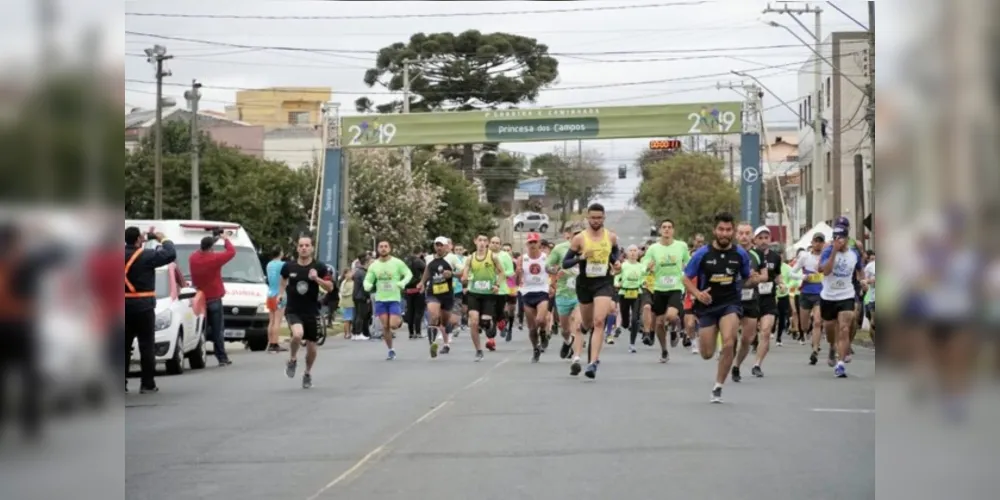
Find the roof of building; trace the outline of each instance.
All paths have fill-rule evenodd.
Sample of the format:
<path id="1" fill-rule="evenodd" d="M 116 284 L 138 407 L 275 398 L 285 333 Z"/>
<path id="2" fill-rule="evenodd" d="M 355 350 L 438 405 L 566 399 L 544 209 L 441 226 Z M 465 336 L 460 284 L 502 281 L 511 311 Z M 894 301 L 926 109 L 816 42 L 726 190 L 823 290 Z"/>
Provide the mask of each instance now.
<path id="1" fill-rule="evenodd" d="M 155 123 L 156 115 L 156 110 L 139 110 L 125 115 L 124 129 L 139 128 L 149 128 Z M 251 124 L 242 121 L 232 120 L 214 113 L 198 111 L 199 120 L 204 119 L 209 122 L 217 124 L 223 122 L 237 126 L 251 126 Z M 192 111 L 177 107 L 173 107 L 168 109 L 164 109 L 162 113 L 163 120 L 176 116 L 182 119 L 189 119 Z"/>
<path id="2" fill-rule="evenodd" d="M 313 127 L 309 126 L 310 127 L 297 127 L 279 128 L 270 130 L 265 133 L 265 139 L 301 138 L 315 138 L 319 139 L 322 135 L 320 131 Z"/>

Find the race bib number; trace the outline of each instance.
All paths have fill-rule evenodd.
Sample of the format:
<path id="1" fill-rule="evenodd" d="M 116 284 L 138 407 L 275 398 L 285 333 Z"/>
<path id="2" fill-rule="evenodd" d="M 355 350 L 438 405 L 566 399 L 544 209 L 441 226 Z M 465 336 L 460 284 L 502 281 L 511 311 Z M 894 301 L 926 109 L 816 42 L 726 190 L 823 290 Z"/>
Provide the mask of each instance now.
<path id="1" fill-rule="evenodd" d="M 806 281 L 809 283 L 821 283 L 823 280 L 823 275 L 820 273 L 812 273 L 807 276 Z"/>
<path id="2" fill-rule="evenodd" d="M 569 278 L 566 281 L 566 287 L 570 289 L 575 289 L 576 287 L 576 277 L 574 276 Z"/>
<path id="3" fill-rule="evenodd" d="M 834 279 L 830 287 L 835 290 L 842 290 L 846 289 L 850 287 L 850 282 L 845 279 Z"/>
<path id="4" fill-rule="evenodd" d="M 545 277 L 541 275 L 529 275 L 526 280 L 526 284 L 531 285 L 540 285 L 546 283 Z"/>
<path id="5" fill-rule="evenodd" d="M 745 301 L 750 301 L 754 299 L 754 289 L 750 288 L 746 288 L 742 289 L 742 300 Z"/>
<path id="6" fill-rule="evenodd" d="M 586 276 L 589 277 L 594 278 L 607 276 L 608 270 L 608 263 L 593 263 L 587 262 L 585 269 Z"/>
<path id="7" fill-rule="evenodd" d="M 392 292 L 396 291 L 396 285 L 393 281 L 382 280 L 384 281 L 379 281 L 378 286 L 378 291 L 383 292 Z"/>
<path id="8" fill-rule="evenodd" d="M 774 289 L 774 283 L 770 282 L 759 283 L 758 288 L 759 292 L 763 295 L 769 295 L 773 293 Z"/>
<path id="9" fill-rule="evenodd" d="M 492 283 L 489 281 L 477 281 L 473 283 L 473 290 L 483 292 L 490 291 L 492 287 Z"/>
<path id="10" fill-rule="evenodd" d="M 679 285 L 679 279 L 675 276 L 663 276 L 658 279 L 658 284 L 662 287 L 670 288 Z"/>
<path id="11" fill-rule="evenodd" d="M 639 294 L 638 290 L 631 289 L 633 290 L 626 290 L 624 293 L 624 298 L 629 299 L 634 299 L 638 298 Z"/>
<path id="12" fill-rule="evenodd" d="M 432 287 L 432 294 L 436 295 L 445 294 L 448 292 L 448 283 L 441 283 L 439 284 L 434 284 Z"/>

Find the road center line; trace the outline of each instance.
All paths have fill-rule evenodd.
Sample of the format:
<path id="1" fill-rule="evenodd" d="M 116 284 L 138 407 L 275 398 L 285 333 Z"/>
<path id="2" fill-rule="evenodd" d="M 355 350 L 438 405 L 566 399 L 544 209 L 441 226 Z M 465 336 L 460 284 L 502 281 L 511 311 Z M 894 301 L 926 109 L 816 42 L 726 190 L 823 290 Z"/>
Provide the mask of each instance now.
<path id="1" fill-rule="evenodd" d="M 465 391 L 480 384 L 488 379 L 490 374 L 508 362 L 523 350 L 518 350 L 489 368 L 482 376 L 450 395 L 444 400 L 388 438 L 387 440 L 364 456 L 357 462 L 314 494 L 308 497 L 307 500 L 317 500 L 320 496 L 359 472 L 370 462 L 381 454 L 394 442 L 403 435 L 418 425 L 431 419 L 434 415 L 447 406 L 453 403 L 456 398 Z"/>
<path id="2" fill-rule="evenodd" d="M 813 412 L 826 413 L 844 413 L 867 414 L 874 414 L 876 410 L 872 409 L 847 409 L 825 408 L 815 408 L 810 410 Z"/>

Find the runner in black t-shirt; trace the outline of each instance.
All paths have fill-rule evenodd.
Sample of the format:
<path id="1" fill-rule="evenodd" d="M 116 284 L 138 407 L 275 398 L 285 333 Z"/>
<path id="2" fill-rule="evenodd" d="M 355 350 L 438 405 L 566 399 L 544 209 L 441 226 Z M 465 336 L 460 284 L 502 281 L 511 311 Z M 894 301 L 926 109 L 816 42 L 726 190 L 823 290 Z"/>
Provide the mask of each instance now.
<path id="1" fill-rule="evenodd" d="M 435 256 L 425 267 L 417 285 L 418 289 L 421 293 L 426 292 L 426 303 L 429 316 L 428 339 L 430 343 L 430 354 L 432 358 L 436 358 L 439 351 L 436 336 L 438 331 L 442 332 L 443 345 L 440 350 L 442 354 L 450 353 L 450 336 L 453 325 L 451 318 L 451 312 L 454 306 L 455 297 L 453 289 L 453 280 L 455 269 L 447 259 L 450 242 L 446 237 L 438 237 L 434 243 Z"/>
<path id="2" fill-rule="evenodd" d="M 782 268 L 783 260 L 780 254 L 770 248 L 771 242 L 770 230 L 765 226 L 760 226 L 754 232 L 754 242 L 766 270 L 766 279 L 758 284 L 760 316 L 758 327 L 759 334 L 757 338 L 756 358 L 752 371 L 753 376 L 760 378 L 764 375 L 761 366 L 769 351 L 771 334 L 774 329 L 778 310 L 777 292 L 782 283 Z"/>
<path id="3" fill-rule="evenodd" d="M 739 246 L 750 256 L 752 277 L 744 282 L 741 292 L 743 314 L 742 323 L 742 333 L 732 371 L 732 381 L 739 383 L 742 379 L 740 369 L 757 337 L 759 319 L 761 316 L 759 283 L 767 279 L 766 264 L 760 253 L 754 248 L 753 235 L 753 227 L 745 222 L 738 225 L 736 231 Z"/>
<path id="4" fill-rule="evenodd" d="M 303 339 L 307 347 L 306 368 L 301 386 L 306 389 L 312 386 L 311 370 L 316 358 L 320 310 L 319 295 L 320 288 L 329 293 L 335 288 L 326 265 L 313 259 L 313 239 L 309 236 L 301 236 L 297 243 L 298 259 L 286 262 L 281 271 L 281 288 L 286 298 L 286 319 L 291 329 L 292 337 L 290 349 L 290 359 L 287 364 L 285 372 L 289 378 L 294 378 L 297 366 L 297 353 Z"/>
<path id="5" fill-rule="evenodd" d="M 741 290 L 751 275 L 750 256 L 743 248 L 733 244 L 734 220 L 731 214 L 723 212 L 715 216 L 715 242 L 696 251 L 685 270 L 685 287 L 695 300 L 693 311 L 698 318 L 700 354 L 706 360 L 712 359 L 716 350 L 716 335 L 720 332 L 724 343 L 718 363 L 716 379 L 711 401 L 715 403 L 722 403 L 722 387 L 729 374 L 734 358 L 734 350 L 742 313 L 741 300 Z"/>

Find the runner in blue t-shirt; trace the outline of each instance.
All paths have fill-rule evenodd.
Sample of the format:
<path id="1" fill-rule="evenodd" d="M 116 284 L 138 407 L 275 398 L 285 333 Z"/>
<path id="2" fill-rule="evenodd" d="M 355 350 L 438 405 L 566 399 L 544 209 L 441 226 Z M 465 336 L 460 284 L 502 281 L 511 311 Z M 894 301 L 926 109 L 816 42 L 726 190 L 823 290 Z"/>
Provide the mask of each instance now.
<path id="1" fill-rule="evenodd" d="M 274 249 L 269 255 L 269 261 L 266 267 L 266 274 L 268 286 L 267 307 L 269 313 L 268 336 L 268 350 L 271 352 L 280 352 L 281 350 L 279 343 L 280 330 L 284 307 L 284 299 L 281 295 L 280 283 L 281 281 L 281 271 L 284 264 L 284 255 L 282 249 Z"/>

